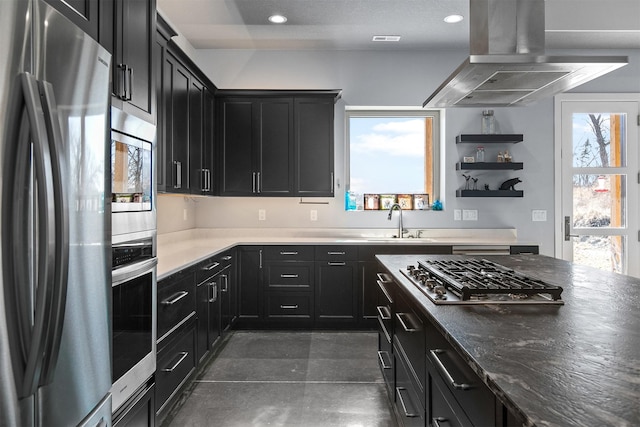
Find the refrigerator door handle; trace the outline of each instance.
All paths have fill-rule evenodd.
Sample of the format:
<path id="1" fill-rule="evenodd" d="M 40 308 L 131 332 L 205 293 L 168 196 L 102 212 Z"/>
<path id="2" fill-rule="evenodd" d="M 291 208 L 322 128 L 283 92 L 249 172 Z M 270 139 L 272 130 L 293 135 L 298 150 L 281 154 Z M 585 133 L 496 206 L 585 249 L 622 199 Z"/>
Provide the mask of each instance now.
<path id="1" fill-rule="evenodd" d="M 24 321 L 33 317 L 33 325 L 29 338 L 23 336 L 22 340 L 28 340 L 25 369 L 22 386 L 18 393 L 23 397 L 34 394 L 40 381 L 44 361 L 43 356 L 48 343 L 48 323 L 51 318 L 51 298 L 53 279 L 55 268 L 55 228 L 52 224 L 51 214 L 54 210 L 54 192 L 51 178 L 52 174 L 48 137 L 39 93 L 37 80 L 30 73 L 22 73 L 21 78 L 26 110 L 33 142 L 33 166 L 35 173 L 34 185 L 37 189 L 37 211 L 35 211 L 37 224 L 37 246 L 34 250 L 37 263 L 36 291 L 33 314 L 29 313 L 29 307 L 20 307 L 18 316 Z M 14 243 L 27 240 L 28 236 L 16 234 Z M 29 221 L 28 216 L 21 218 L 14 216 L 13 221 Z M 25 259 L 14 259 L 14 263 L 25 262 Z M 20 226 L 14 222 L 14 229 L 21 230 Z M 29 139 L 20 142 L 29 144 Z M 29 191 L 27 186 L 27 197 L 29 197 Z"/>
<path id="2" fill-rule="evenodd" d="M 54 264 L 55 268 L 53 286 L 51 294 L 51 307 L 47 348 L 45 350 L 45 356 L 42 376 L 39 385 L 45 385 L 52 382 L 61 342 L 65 311 L 67 291 L 69 260 L 69 242 L 68 205 L 63 178 L 66 174 L 66 168 L 64 152 L 64 145 L 53 88 L 49 82 L 38 82 L 47 129 L 51 160 L 51 178 L 54 194 L 54 214 L 53 218 L 55 234 Z"/>

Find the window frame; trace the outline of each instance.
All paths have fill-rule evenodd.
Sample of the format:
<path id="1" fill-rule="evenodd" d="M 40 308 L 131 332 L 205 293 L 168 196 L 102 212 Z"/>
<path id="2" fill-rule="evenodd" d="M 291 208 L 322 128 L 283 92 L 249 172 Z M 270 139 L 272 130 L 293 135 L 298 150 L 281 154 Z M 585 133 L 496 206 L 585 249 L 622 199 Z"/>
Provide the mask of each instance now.
<path id="1" fill-rule="evenodd" d="M 350 190 L 351 184 L 350 159 L 351 155 L 350 124 L 350 118 L 355 117 L 432 117 L 432 149 L 431 153 L 432 179 L 433 194 L 429 194 L 430 202 L 441 199 L 443 177 L 441 175 L 441 169 L 443 146 L 443 135 L 442 131 L 443 127 L 441 121 L 443 117 L 442 111 L 438 109 L 424 109 L 413 107 L 371 106 L 345 106 L 345 175 L 346 179 L 345 192 Z M 425 163 L 427 154 L 425 149 Z"/>

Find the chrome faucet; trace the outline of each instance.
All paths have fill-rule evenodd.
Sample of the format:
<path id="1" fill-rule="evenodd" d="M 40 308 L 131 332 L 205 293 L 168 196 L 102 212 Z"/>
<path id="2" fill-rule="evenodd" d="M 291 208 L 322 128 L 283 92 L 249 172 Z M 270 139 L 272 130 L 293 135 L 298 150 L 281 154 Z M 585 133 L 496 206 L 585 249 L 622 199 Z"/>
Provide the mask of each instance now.
<path id="1" fill-rule="evenodd" d="M 401 206 L 397 203 L 395 203 L 389 208 L 388 220 L 392 219 L 393 210 L 397 208 L 399 212 L 398 233 L 398 238 L 403 238 L 403 225 L 402 214 L 402 210 Z"/>

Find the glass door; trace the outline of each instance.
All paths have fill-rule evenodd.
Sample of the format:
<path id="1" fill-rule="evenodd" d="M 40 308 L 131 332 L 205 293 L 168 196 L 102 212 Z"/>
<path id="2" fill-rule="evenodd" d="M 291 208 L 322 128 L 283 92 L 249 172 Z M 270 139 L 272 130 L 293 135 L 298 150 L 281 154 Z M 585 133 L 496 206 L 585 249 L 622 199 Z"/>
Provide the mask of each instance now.
<path id="1" fill-rule="evenodd" d="M 638 206 L 638 169 L 638 102 L 574 100 L 570 97 L 560 101 L 561 163 L 561 209 L 559 243 L 561 258 L 608 271 L 640 277 L 640 264 Z"/>

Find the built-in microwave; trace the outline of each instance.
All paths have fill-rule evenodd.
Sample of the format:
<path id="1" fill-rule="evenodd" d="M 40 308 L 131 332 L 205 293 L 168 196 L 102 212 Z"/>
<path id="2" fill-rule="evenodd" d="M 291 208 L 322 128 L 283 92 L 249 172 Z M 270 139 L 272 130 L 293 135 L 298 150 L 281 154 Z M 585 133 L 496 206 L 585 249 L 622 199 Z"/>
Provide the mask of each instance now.
<path id="1" fill-rule="evenodd" d="M 115 108 L 111 108 L 111 192 L 112 236 L 150 231 L 156 230 L 156 215 L 155 164 L 155 150 L 156 126 Z"/>

